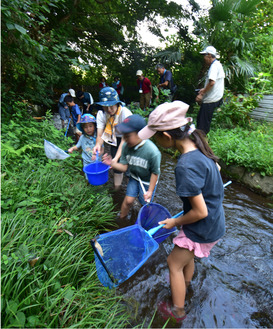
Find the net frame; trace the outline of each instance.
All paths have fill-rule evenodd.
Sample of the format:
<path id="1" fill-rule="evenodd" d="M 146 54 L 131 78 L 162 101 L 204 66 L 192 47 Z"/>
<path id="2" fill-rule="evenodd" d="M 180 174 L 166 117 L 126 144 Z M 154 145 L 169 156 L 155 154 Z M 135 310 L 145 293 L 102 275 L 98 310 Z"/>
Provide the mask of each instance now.
<path id="1" fill-rule="evenodd" d="M 44 147 L 45 153 L 47 157 L 48 158 L 53 160 L 57 159 L 59 160 L 63 160 L 71 156 L 63 150 L 58 147 L 52 143 L 44 139 Z"/>
<path id="2" fill-rule="evenodd" d="M 136 273 L 136 272 L 160 246 L 158 244 L 153 238 L 141 225 L 136 224 L 107 233 L 102 234 L 90 241 L 92 247 L 94 251 L 96 268 L 98 277 L 102 285 L 111 289 L 117 287 Z M 99 243 L 103 251 L 103 255 L 101 255 L 95 245 L 95 241 Z"/>

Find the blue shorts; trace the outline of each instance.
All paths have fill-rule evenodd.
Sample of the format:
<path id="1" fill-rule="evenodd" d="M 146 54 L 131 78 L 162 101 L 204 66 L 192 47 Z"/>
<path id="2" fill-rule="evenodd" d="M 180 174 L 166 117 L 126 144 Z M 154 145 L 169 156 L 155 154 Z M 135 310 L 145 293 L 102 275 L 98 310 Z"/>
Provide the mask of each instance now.
<path id="1" fill-rule="evenodd" d="M 61 120 L 65 121 L 69 119 L 70 115 L 70 111 L 69 108 L 65 109 L 64 107 L 60 106 L 59 108 L 59 112 L 61 119 Z"/>
<path id="2" fill-rule="evenodd" d="M 127 186 L 126 195 L 127 196 L 134 197 L 138 197 L 139 201 L 142 205 L 145 205 L 146 203 L 144 199 L 143 192 L 140 183 L 135 179 L 131 177 L 130 176 L 129 181 Z M 148 191 L 149 185 L 143 182 L 144 187 L 146 191 Z M 151 201 L 153 200 L 156 189 L 156 185 L 152 195 Z"/>

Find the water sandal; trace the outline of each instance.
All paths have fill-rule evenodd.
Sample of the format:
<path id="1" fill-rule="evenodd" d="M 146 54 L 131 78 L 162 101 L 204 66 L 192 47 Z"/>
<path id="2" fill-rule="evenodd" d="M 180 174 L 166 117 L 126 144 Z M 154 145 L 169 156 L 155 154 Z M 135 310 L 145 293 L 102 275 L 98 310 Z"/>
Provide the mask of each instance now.
<path id="1" fill-rule="evenodd" d="M 177 323 L 181 323 L 186 317 L 186 314 L 180 317 L 175 314 L 175 310 L 170 301 L 162 301 L 158 303 L 157 307 L 159 312 L 164 320 L 166 320 L 170 318 L 173 318 Z"/>

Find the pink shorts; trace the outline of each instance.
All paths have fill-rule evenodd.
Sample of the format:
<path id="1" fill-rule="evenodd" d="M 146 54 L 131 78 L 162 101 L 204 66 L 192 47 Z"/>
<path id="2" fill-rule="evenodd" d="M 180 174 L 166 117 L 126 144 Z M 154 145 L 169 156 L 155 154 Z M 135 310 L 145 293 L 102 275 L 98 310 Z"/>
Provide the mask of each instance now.
<path id="1" fill-rule="evenodd" d="M 187 249 L 191 251 L 193 250 L 194 251 L 194 255 L 200 258 L 207 257 L 208 257 L 212 248 L 219 240 L 216 241 L 211 243 L 200 243 L 194 242 L 188 238 L 186 236 L 183 230 L 181 229 L 178 235 L 173 239 L 173 243 L 179 247 Z"/>

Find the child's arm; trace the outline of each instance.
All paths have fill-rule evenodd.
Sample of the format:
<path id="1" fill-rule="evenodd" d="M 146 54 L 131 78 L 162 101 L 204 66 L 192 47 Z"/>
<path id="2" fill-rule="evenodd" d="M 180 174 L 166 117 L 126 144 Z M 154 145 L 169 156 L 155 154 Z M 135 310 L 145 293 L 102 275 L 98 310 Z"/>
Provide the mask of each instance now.
<path id="1" fill-rule="evenodd" d="M 97 130 L 96 144 L 94 148 L 93 149 L 93 154 L 96 154 L 97 150 L 98 151 L 100 155 L 102 152 L 102 147 L 104 142 L 102 138 L 102 137 L 104 130 L 99 128 Z"/>
<path id="2" fill-rule="evenodd" d="M 128 165 L 123 164 L 116 162 L 119 160 L 112 159 L 111 155 L 109 155 L 106 153 L 105 155 L 104 153 L 102 160 L 103 158 L 103 163 L 104 163 L 111 166 L 112 169 L 118 170 L 122 172 L 126 172 L 128 168 Z"/>
<path id="3" fill-rule="evenodd" d="M 149 187 L 148 191 L 144 194 L 144 199 L 146 202 L 150 199 L 151 200 L 154 189 L 156 185 L 158 179 L 158 175 L 152 173 L 151 175 Z"/>
<path id="4" fill-rule="evenodd" d="M 117 162 L 118 162 L 119 158 L 120 159 L 122 151 L 122 147 L 125 141 L 123 137 L 122 137 L 121 141 L 115 156 L 113 160 Z"/>
<path id="5" fill-rule="evenodd" d="M 165 220 L 158 223 L 160 224 L 166 224 L 163 228 L 169 229 L 175 226 L 177 226 L 194 223 L 208 216 L 208 212 L 206 204 L 204 199 L 202 193 L 196 196 L 190 197 L 188 197 L 188 198 L 191 204 L 192 209 L 184 215 L 181 216 L 176 218 L 168 218 Z"/>
<path id="6" fill-rule="evenodd" d="M 79 123 L 81 118 L 81 114 L 79 114 L 77 119 L 77 123 Z"/>
<path id="7" fill-rule="evenodd" d="M 69 150 L 68 148 L 68 153 L 73 153 L 73 151 L 77 151 L 80 150 L 76 147 L 78 146 L 75 146 L 71 147 Z"/>

